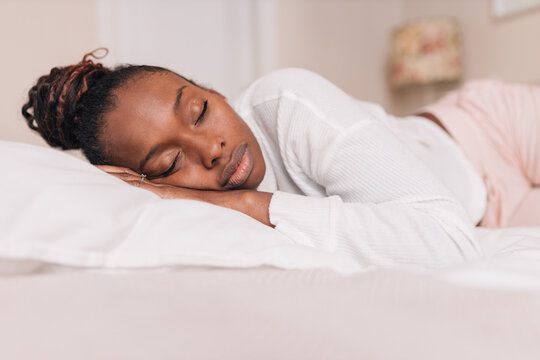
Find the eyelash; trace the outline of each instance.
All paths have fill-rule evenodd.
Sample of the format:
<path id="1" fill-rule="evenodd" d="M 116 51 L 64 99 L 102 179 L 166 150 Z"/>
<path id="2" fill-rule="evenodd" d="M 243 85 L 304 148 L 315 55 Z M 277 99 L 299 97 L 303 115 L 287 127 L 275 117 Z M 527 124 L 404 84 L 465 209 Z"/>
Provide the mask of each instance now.
<path id="1" fill-rule="evenodd" d="M 204 119 L 204 116 L 207 110 L 207 106 L 208 100 L 205 100 L 203 106 L 203 108 L 199 116 L 195 122 L 194 124 L 195 126 L 198 125 L 201 120 Z"/>
<path id="2" fill-rule="evenodd" d="M 178 152 L 178 153 L 174 160 L 172 164 L 164 173 L 159 176 L 161 177 L 166 177 L 170 175 L 176 166 L 178 160 L 180 156 L 180 152 Z"/>

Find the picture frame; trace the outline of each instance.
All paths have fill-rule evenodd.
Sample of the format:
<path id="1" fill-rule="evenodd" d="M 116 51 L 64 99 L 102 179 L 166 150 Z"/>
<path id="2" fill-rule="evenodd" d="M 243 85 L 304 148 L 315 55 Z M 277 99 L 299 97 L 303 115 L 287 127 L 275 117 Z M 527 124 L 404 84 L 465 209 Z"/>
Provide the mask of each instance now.
<path id="1" fill-rule="evenodd" d="M 492 0 L 492 11 L 493 15 L 497 18 L 504 18 L 509 16 L 513 16 L 519 14 L 535 9 L 540 9 L 540 0 Z"/>

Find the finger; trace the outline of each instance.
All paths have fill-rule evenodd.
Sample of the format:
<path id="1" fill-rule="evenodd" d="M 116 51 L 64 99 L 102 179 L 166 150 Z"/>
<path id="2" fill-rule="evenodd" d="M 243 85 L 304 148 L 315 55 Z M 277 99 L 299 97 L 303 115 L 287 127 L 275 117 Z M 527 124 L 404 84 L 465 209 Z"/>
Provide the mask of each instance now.
<path id="1" fill-rule="evenodd" d="M 141 175 L 131 169 L 125 167 L 121 167 L 108 165 L 96 165 L 97 167 L 106 172 L 111 174 L 120 173 L 125 173 L 130 174 L 135 176 L 139 176 Z"/>
<path id="2" fill-rule="evenodd" d="M 109 173 L 124 172 L 123 168 L 115 166 L 107 165 L 97 165 L 95 166 L 102 170 Z"/>
<path id="3" fill-rule="evenodd" d="M 147 186 L 143 184 L 145 183 L 144 182 L 131 180 L 125 180 L 125 182 L 132 186 L 138 187 L 140 188 L 144 188 Z"/>
<path id="4" fill-rule="evenodd" d="M 146 190 L 150 191 L 156 194 L 161 197 L 163 197 L 159 188 L 150 183 L 147 183 L 145 180 L 144 182 L 132 180 L 127 180 L 126 183 L 132 186 Z"/>
<path id="5" fill-rule="evenodd" d="M 167 190 L 171 187 L 163 187 L 157 186 L 154 184 L 145 182 L 130 180 L 132 181 L 127 181 L 128 184 L 151 192 L 157 195 L 162 198 L 166 199 L 170 199 L 175 198 L 173 194 L 169 191 Z"/>
<path id="6" fill-rule="evenodd" d="M 140 175 L 135 175 L 124 173 L 108 173 L 111 175 L 120 179 L 124 181 L 134 181 L 143 182 L 143 181 L 140 180 L 142 179 Z M 145 182 L 147 182 L 146 178 L 144 181 Z"/>

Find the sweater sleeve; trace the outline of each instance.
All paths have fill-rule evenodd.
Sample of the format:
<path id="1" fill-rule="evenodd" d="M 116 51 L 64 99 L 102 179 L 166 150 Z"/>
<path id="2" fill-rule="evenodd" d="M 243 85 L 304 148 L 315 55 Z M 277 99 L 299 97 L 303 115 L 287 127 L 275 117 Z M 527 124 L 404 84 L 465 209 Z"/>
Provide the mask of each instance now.
<path id="1" fill-rule="evenodd" d="M 319 111 L 314 105 L 303 102 L 293 95 L 281 101 L 278 128 L 279 146 L 285 166 L 295 182 L 308 195 L 310 189 L 317 188 L 322 189 L 326 196 L 307 196 L 278 191 L 274 193 L 269 207 L 270 220 L 278 230 L 299 243 L 332 252 L 344 253 L 353 257 L 363 265 L 391 266 L 399 263 L 417 265 L 424 267 L 439 267 L 479 257 L 480 251 L 463 207 L 435 177 L 425 165 L 414 156 L 383 121 L 378 121 L 365 113 L 355 121 L 346 120 L 346 127 L 332 119 L 332 111 Z"/>

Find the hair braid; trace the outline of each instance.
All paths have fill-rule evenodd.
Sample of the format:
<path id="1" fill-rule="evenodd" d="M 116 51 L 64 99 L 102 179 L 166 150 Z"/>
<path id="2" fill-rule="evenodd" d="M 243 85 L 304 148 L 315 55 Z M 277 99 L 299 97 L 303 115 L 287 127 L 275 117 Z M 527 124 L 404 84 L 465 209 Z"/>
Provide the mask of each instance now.
<path id="1" fill-rule="evenodd" d="M 111 71 L 101 64 L 93 62 L 89 57 L 100 58 L 96 53 L 98 49 L 85 55 L 80 63 L 69 66 L 52 68 L 49 74 L 39 78 L 36 85 L 31 88 L 28 93 L 29 101 L 22 107 L 22 113 L 31 129 L 38 131 L 51 146 L 66 149 L 75 149 L 80 148 L 78 134 L 80 99 L 89 88 L 89 84 Z"/>

